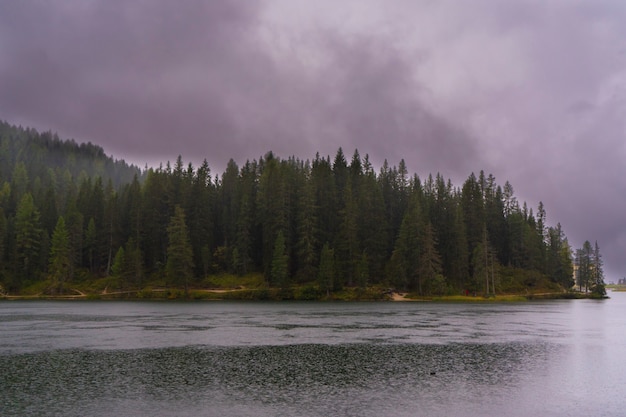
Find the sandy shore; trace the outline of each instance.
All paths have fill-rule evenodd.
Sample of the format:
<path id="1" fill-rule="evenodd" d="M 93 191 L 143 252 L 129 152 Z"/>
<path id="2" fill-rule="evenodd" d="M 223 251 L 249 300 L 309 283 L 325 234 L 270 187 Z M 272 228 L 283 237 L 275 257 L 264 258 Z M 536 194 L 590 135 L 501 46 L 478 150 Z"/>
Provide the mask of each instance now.
<path id="1" fill-rule="evenodd" d="M 407 293 L 398 293 L 394 292 L 392 295 L 392 301 L 398 301 L 402 302 L 411 301 L 416 301 L 414 300 L 413 300 L 405 298 L 405 295 L 406 297 Z"/>

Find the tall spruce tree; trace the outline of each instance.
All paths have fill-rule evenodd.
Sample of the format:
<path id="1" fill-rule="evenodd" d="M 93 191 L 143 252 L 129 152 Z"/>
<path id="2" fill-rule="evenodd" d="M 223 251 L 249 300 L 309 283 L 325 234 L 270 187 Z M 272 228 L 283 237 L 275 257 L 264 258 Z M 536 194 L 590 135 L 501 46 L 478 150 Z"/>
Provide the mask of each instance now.
<path id="1" fill-rule="evenodd" d="M 434 289 L 438 293 L 445 291 L 445 278 L 442 273 L 441 258 L 436 248 L 437 242 L 432 225 L 429 221 L 423 228 L 420 234 L 420 253 L 418 271 L 418 290 L 421 295 L 425 293 L 432 293 Z"/>
<path id="2" fill-rule="evenodd" d="M 175 206 L 174 216 L 171 217 L 167 230 L 169 243 L 167 250 L 167 259 L 166 270 L 168 282 L 173 285 L 183 285 L 186 297 L 188 295 L 189 283 L 193 277 L 193 255 L 189 237 L 189 233 L 186 224 L 184 210 L 179 206 Z"/>
<path id="3" fill-rule="evenodd" d="M 421 245 L 420 244 L 420 235 L 424 222 L 421 212 L 421 206 L 418 194 L 413 192 L 409 206 L 403 218 L 392 256 L 392 267 L 391 272 L 397 277 L 391 277 L 392 282 L 394 282 L 402 288 L 412 290 L 419 290 L 419 266 Z"/>
<path id="4" fill-rule="evenodd" d="M 297 235 L 297 241 L 298 279 L 301 283 L 315 280 L 317 260 L 317 242 L 316 238 L 317 232 L 317 224 L 315 200 L 315 196 L 312 182 L 306 178 L 299 196 L 298 202 Z"/>
<path id="5" fill-rule="evenodd" d="M 591 289 L 592 293 L 603 298 L 606 294 L 604 278 L 604 274 L 602 256 L 600 252 L 599 246 L 597 241 L 595 241 L 592 258 L 592 276 Z"/>
<path id="6" fill-rule="evenodd" d="M 15 222 L 15 228 L 16 234 L 15 243 L 16 255 L 14 267 L 15 269 L 15 276 L 19 281 L 15 282 L 19 288 L 22 280 L 30 280 L 35 279 L 38 272 L 39 254 L 42 232 L 39 221 L 40 215 L 34 204 L 33 198 L 30 193 L 25 193 L 21 199 L 16 209 Z"/>
<path id="7" fill-rule="evenodd" d="M 289 288 L 290 284 L 288 265 L 288 257 L 284 234 L 280 231 L 277 237 L 274 245 L 270 276 L 271 278 L 270 284 L 285 289 Z"/>
<path id="8" fill-rule="evenodd" d="M 61 216 L 58 220 L 52 236 L 50 251 L 49 264 L 48 272 L 51 280 L 51 288 L 53 293 L 62 293 L 64 290 L 64 286 L 71 278 L 71 251 L 68 232 L 66 227 L 64 218 Z"/>
<path id="9" fill-rule="evenodd" d="M 330 247 L 327 241 L 323 247 L 320 256 L 320 262 L 318 270 L 318 284 L 321 291 L 325 292 L 327 296 L 329 296 L 334 287 L 335 267 L 335 261 L 334 250 L 330 248 Z"/>
<path id="10" fill-rule="evenodd" d="M 335 245 L 339 259 L 339 263 L 338 267 L 340 275 L 336 277 L 335 287 L 340 288 L 344 283 L 350 287 L 354 286 L 355 269 L 360 256 L 358 236 L 358 215 L 356 202 L 352 190 L 352 182 L 349 177 L 344 189 L 344 207 L 341 213 L 341 220 L 339 232 L 336 239 Z"/>

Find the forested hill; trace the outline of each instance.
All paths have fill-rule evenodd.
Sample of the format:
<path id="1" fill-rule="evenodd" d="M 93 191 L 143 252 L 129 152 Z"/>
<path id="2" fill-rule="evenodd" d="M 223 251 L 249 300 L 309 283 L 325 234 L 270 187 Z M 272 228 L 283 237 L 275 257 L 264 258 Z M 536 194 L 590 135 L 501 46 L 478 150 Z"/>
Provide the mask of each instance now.
<path id="1" fill-rule="evenodd" d="M 231 160 L 222 176 L 212 177 L 207 161 L 197 168 L 179 158 L 173 166 L 146 170 L 139 179 L 139 170 L 105 156 L 100 147 L 61 141 L 49 134 L 39 134 L 30 129 L 15 128 L 4 123 L 0 125 L 2 169 L 0 175 L 0 281 L 4 291 L 15 293 L 33 288 L 50 295 L 105 279 L 108 290 L 139 289 L 149 286 L 188 288 L 208 286 L 215 275 L 228 274 L 241 277 L 263 274 L 267 288 L 281 288 L 286 298 L 294 288 L 307 288 L 317 294 L 331 294 L 344 288 L 391 287 L 424 295 L 437 294 L 521 292 L 538 287 L 569 288 L 572 284 L 572 251 L 560 226 L 548 227 L 543 204 L 534 211 L 516 200 L 512 187 L 507 181 L 502 188 L 493 175 L 471 174 L 459 188 L 439 174 L 422 179 L 409 175 L 403 161 L 392 167 L 385 163 L 378 172 L 356 151 L 348 162 L 340 148 L 334 158 L 316 156 L 314 160 L 282 159 L 270 153 L 241 167 Z M 600 257 L 587 250 L 587 263 L 578 266 L 581 283 L 590 288 L 599 281 Z"/>
<path id="2" fill-rule="evenodd" d="M 51 182 L 60 183 L 71 178 L 75 181 L 81 177 L 101 177 L 106 184 L 110 179 L 115 187 L 132 181 L 134 176 L 141 174 L 140 169 L 121 160 L 116 160 L 106 155 L 101 147 L 91 144 L 78 144 L 72 140 L 62 140 L 50 131 L 41 133 L 31 128 L 16 127 L 0 120 L 0 180 L 10 180 L 15 173 L 24 170 L 29 179 L 43 184 Z"/>

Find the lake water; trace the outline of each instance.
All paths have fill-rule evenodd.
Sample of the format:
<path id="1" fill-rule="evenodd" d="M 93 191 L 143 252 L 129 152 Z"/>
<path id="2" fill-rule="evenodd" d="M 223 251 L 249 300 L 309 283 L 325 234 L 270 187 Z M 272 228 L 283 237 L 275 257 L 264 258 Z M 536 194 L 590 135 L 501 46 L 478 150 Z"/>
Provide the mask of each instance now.
<path id="1" fill-rule="evenodd" d="M 0 301 L 0 415 L 8 416 L 502 416 L 626 416 L 626 293 L 610 293 L 610 301 L 575 300 L 495 304 L 373 303 L 101 302 Z"/>

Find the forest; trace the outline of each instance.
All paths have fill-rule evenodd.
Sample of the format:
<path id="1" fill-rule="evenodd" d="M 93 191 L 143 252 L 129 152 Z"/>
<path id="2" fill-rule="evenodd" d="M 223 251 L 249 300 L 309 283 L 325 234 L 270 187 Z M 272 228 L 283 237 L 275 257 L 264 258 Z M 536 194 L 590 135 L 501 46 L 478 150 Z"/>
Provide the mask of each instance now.
<path id="1" fill-rule="evenodd" d="M 258 276 L 264 289 L 275 289 L 275 298 L 329 298 L 346 289 L 360 289 L 363 294 L 380 294 L 391 289 L 423 296 L 465 294 L 488 296 L 497 294 L 571 290 L 575 285 L 581 291 L 604 295 L 602 264 L 598 243 L 573 251 L 560 225 L 548 226 L 546 211 L 541 201 L 535 210 L 518 201 L 509 182 L 499 185 L 493 175 L 471 173 L 460 187 L 438 173 L 422 178 L 408 173 L 404 160 L 391 167 L 386 161 L 378 171 L 357 150 L 348 158 L 340 147 L 334 157 L 315 155 L 314 159 L 282 158 L 271 152 L 241 165 L 230 159 L 223 174 L 213 174 L 206 160 L 197 168 L 178 157 L 173 164 L 143 170 L 106 155 L 100 146 L 59 139 L 56 134 L 0 123 L 0 289 L 4 295 L 37 292 L 50 295 L 69 293 L 74 288 L 95 288 L 96 282 L 110 291 L 159 287 L 183 290 L 186 297 L 192 289 L 214 287 L 218 277 L 229 276 L 231 283 L 246 282 Z"/>

